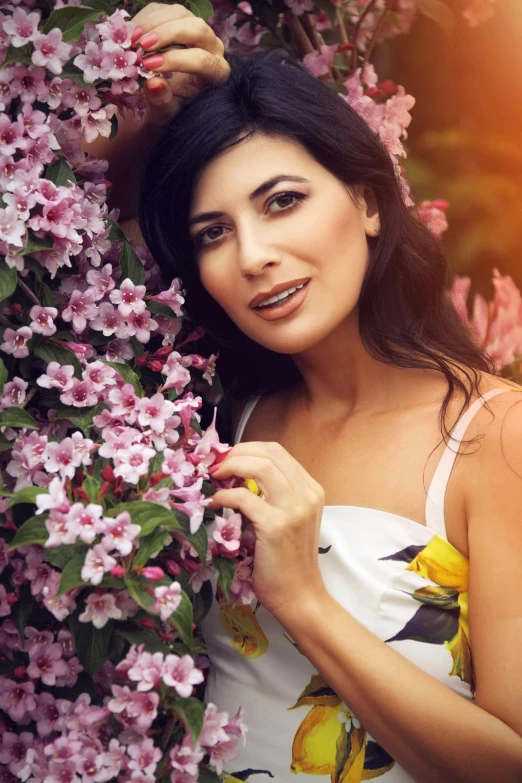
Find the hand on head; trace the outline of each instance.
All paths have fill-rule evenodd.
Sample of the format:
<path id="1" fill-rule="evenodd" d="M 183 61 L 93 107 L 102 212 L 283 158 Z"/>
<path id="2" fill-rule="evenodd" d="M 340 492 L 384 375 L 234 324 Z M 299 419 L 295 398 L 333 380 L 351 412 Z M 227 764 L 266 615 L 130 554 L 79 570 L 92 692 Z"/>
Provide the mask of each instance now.
<path id="1" fill-rule="evenodd" d="M 230 75 L 230 68 L 224 57 L 224 45 L 208 24 L 180 4 L 169 5 L 155 2 L 149 4 L 131 19 L 135 27 L 132 46 L 141 48 L 144 65 L 158 75 L 148 80 L 143 89 L 149 105 L 149 120 L 155 124 L 163 125 L 187 103 L 207 87 L 225 82 Z"/>

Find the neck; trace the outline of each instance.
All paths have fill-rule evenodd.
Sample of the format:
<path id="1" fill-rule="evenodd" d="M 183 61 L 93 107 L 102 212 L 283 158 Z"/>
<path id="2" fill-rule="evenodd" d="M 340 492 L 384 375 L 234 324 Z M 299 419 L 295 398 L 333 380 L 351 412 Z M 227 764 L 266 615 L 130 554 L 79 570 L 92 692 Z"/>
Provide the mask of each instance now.
<path id="1" fill-rule="evenodd" d="M 295 394 L 302 397 L 307 409 L 328 410 L 329 415 L 342 417 L 357 413 L 378 413 L 412 406 L 423 401 L 441 400 L 446 383 L 443 376 L 435 371 L 402 368 L 381 362 L 371 356 L 363 345 L 358 329 L 358 312 L 353 312 L 338 328 L 319 343 L 308 350 L 291 356 L 302 377 L 302 382 L 295 390 Z"/>

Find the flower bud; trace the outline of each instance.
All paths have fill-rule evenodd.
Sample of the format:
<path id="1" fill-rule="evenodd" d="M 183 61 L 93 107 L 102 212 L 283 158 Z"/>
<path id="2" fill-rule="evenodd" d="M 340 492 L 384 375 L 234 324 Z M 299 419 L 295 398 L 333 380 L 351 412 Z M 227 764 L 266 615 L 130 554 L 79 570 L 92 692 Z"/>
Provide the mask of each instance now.
<path id="1" fill-rule="evenodd" d="M 112 484 L 115 482 L 115 477 L 114 472 L 112 466 L 108 465 L 100 471 L 100 475 L 103 480 L 108 482 Z"/>
<path id="2" fill-rule="evenodd" d="M 150 566 L 139 570 L 142 575 L 149 580 L 154 582 L 161 581 L 165 576 L 163 569 L 159 567 Z"/>
<path id="3" fill-rule="evenodd" d="M 13 675 L 18 679 L 23 679 L 25 678 L 27 674 L 27 670 L 25 666 L 17 666 L 13 671 Z"/>
<path id="4" fill-rule="evenodd" d="M 149 618 L 142 618 L 140 621 L 140 626 L 145 630 L 152 630 L 156 631 L 157 630 L 157 626 L 155 622 L 151 619 Z"/>
<path id="5" fill-rule="evenodd" d="M 153 353 L 153 357 L 157 359 L 163 359 L 167 357 L 173 350 L 173 346 L 164 346 L 159 349 Z"/>
<path id="6" fill-rule="evenodd" d="M 126 572 L 124 567 L 123 566 L 118 564 L 112 568 L 110 572 L 111 576 L 115 577 L 116 578 L 123 578 Z"/>
<path id="7" fill-rule="evenodd" d="M 181 570 L 180 565 L 176 561 L 172 560 L 166 560 L 164 564 L 169 574 L 176 576 L 180 574 Z"/>

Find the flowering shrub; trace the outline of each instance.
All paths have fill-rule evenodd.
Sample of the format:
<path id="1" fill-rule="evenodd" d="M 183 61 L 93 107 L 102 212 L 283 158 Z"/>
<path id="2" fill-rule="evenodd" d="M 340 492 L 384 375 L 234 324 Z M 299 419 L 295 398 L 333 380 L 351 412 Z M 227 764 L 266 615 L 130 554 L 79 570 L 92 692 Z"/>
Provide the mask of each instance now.
<path id="1" fill-rule="evenodd" d="M 37 0 L 13 0 L 0 11 L 0 617 L 0 781 L 10 783 L 104 783 L 117 778 L 122 783 L 217 781 L 245 738 L 240 708 L 232 717 L 202 699 L 207 661 L 199 627 L 217 591 L 221 599 L 248 605 L 252 599 L 253 533 L 243 529 L 241 514 L 220 517 L 206 508 L 215 486 L 233 486 L 236 481 L 210 482 L 208 469 L 228 452 L 212 424 L 202 432 L 200 411 L 205 393 L 215 402 L 221 396 L 214 355 L 207 358 L 189 350 L 202 331 L 190 331 L 183 317 L 184 294 L 179 280 L 163 281 L 147 249 L 128 240 L 118 225 L 118 212 L 107 207 L 107 162 L 84 152 L 85 143 L 117 133 L 118 113 L 128 109 L 140 120 L 145 105 L 139 86 L 151 75 L 131 45 L 133 3 L 114 0 L 58 0 L 49 14 Z M 287 10 L 275 17 L 267 4 L 226 3 L 189 0 L 190 8 L 204 16 L 213 11 L 212 24 L 233 49 L 247 51 L 270 43 L 268 36 L 300 53 L 306 66 L 360 111 L 388 147 L 399 172 L 414 98 L 389 80 L 380 81 L 368 59 L 376 39 L 408 31 L 418 6 L 413 0 L 360 0 L 314 6 L 311 0 L 286 0 Z M 500 309 L 514 300 L 510 285 L 498 283 L 498 309 L 474 318 L 503 361 L 508 354 L 503 339 L 520 314 L 500 315 Z M 417 204 L 413 212 L 439 237 L 446 228 L 446 201 Z M 466 6 L 470 23 L 484 15 L 479 0 Z M 405 200 L 413 207 L 404 179 Z"/>

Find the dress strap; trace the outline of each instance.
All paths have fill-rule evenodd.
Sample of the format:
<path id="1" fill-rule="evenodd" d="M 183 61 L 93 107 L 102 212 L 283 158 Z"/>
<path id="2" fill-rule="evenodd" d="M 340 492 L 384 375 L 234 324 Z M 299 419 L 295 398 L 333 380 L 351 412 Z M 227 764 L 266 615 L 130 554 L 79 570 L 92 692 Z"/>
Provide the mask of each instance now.
<path id="1" fill-rule="evenodd" d="M 262 395 L 256 395 L 249 398 L 243 410 L 237 429 L 234 440 L 234 445 L 240 442 L 245 427 L 249 417 L 257 402 L 258 402 Z"/>
<path id="2" fill-rule="evenodd" d="M 497 388 L 487 392 L 474 401 L 456 423 L 435 472 L 428 491 L 425 514 L 426 526 L 441 537 L 447 539 L 444 510 L 445 496 L 451 472 L 467 429 L 472 419 L 488 400 L 502 393 L 513 390 L 504 388 Z"/>

